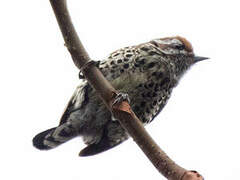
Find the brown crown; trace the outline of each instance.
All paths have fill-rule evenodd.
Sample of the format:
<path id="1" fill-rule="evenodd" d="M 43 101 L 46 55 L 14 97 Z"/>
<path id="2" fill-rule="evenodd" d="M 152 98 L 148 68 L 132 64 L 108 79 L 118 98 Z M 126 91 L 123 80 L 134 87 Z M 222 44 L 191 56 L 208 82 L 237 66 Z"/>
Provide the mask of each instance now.
<path id="1" fill-rule="evenodd" d="M 188 40 L 183 37 L 179 36 L 177 36 L 173 37 L 161 38 L 161 40 L 172 39 L 177 39 L 181 41 L 185 46 L 185 49 L 189 52 L 193 52 L 193 48 L 191 44 Z"/>
<path id="2" fill-rule="evenodd" d="M 174 37 L 179 40 L 184 44 L 187 51 L 189 52 L 193 52 L 193 48 L 190 42 L 186 39 L 182 37 L 178 36 Z"/>

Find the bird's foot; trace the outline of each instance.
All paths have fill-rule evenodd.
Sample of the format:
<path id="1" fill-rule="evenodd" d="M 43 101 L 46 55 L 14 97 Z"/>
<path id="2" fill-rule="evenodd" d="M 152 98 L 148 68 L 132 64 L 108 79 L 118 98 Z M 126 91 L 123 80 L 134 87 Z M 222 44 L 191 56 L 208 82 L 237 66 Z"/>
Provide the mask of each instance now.
<path id="1" fill-rule="evenodd" d="M 128 101 L 126 102 L 130 103 L 130 99 L 128 94 L 124 93 L 120 93 L 122 92 L 118 93 L 116 97 L 115 98 L 114 103 L 113 101 L 113 106 L 124 101 Z"/>
<path id="2" fill-rule="evenodd" d="M 97 67 L 99 68 L 100 61 L 94 61 L 92 60 L 88 62 L 84 65 L 93 64 Z M 82 69 L 79 73 L 79 79 L 85 79 L 84 74 L 83 76 Z M 84 68 L 84 67 L 83 66 L 83 68 Z"/>
<path id="3" fill-rule="evenodd" d="M 130 103 L 130 99 L 128 94 L 124 93 L 120 93 L 122 92 L 118 93 L 116 97 L 115 98 L 114 102 L 112 103 L 112 107 L 113 106 L 120 103 L 124 101 L 128 101 L 126 102 Z M 117 121 L 117 117 L 116 119 L 112 113 L 111 119 L 113 120 L 111 121 Z"/>

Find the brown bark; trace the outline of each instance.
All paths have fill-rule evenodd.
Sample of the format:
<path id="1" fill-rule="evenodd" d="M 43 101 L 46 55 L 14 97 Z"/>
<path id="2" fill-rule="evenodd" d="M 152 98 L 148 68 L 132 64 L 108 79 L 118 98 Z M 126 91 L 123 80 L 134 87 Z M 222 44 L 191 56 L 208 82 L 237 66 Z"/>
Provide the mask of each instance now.
<path id="1" fill-rule="evenodd" d="M 167 156 L 158 146 L 149 135 L 144 128 L 142 124 L 131 109 L 130 105 L 125 101 L 121 103 L 117 104 L 113 107 L 112 104 L 117 93 L 117 92 L 109 82 L 105 78 L 102 74 L 97 67 L 90 63 L 90 59 L 79 38 L 74 28 L 70 17 L 67 9 L 66 0 L 50 0 L 53 9 L 56 17 L 65 42 L 65 44 L 69 51 L 76 66 L 81 69 L 83 74 L 91 85 L 96 91 L 107 107 L 114 115 L 118 119 L 121 124 L 142 150 L 152 163 L 167 179 L 172 180 L 197 180 L 204 179 L 200 175 L 195 172 L 186 170 L 178 165 Z"/>

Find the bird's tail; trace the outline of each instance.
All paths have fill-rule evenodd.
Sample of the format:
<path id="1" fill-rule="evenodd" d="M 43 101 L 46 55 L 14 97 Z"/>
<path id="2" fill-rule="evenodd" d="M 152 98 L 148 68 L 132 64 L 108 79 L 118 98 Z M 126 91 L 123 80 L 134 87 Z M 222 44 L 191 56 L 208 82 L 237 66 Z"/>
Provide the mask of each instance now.
<path id="1" fill-rule="evenodd" d="M 71 139 L 77 136 L 77 130 L 73 128 L 65 123 L 57 127 L 49 129 L 38 134 L 33 138 L 33 144 L 37 149 L 44 150 L 48 150 L 56 147 L 61 144 L 62 144 Z"/>

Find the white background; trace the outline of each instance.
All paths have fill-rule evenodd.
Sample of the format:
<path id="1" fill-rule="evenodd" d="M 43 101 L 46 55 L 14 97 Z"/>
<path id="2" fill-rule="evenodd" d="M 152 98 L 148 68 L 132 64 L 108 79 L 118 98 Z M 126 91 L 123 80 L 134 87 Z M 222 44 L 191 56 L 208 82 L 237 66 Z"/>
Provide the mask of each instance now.
<path id="1" fill-rule="evenodd" d="M 196 55 L 211 57 L 211 59 L 197 64 L 186 74 L 174 92 L 168 104 L 162 112 L 147 129 L 156 141 L 167 153 L 173 159 L 184 168 L 197 170 L 208 180 L 240 179 L 240 158 L 239 133 L 240 71 L 239 55 L 240 47 L 240 30 L 239 21 L 240 13 L 238 1 L 204 0 L 199 1 L 185 0 L 150 0 L 146 1 L 134 0 L 100 0 L 91 0 L 85 1 L 69 0 L 68 3 L 74 23 L 82 41 L 92 58 L 96 60 L 102 59 L 115 50 L 119 48 L 144 42 L 157 38 L 178 35 L 186 37 L 193 44 Z M 32 147 L 32 137 L 39 132 L 51 127 L 56 126 L 63 110 L 78 83 L 78 71 L 64 45 L 63 40 L 48 0 L 34 0 L 17 1 L 9 0 L 1 2 L 0 13 L 0 96 L 0 146 L 0 179 L 7 179 L 45 180 L 52 179 L 62 180 L 99 179 L 103 180 L 148 179 L 154 180 L 164 179 L 151 164 L 134 142 L 130 140 L 111 150 L 96 156 L 85 158 L 78 157 L 78 152 L 85 146 L 79 137 L 53 150 L 45 152 L 39 151 Z"/>

